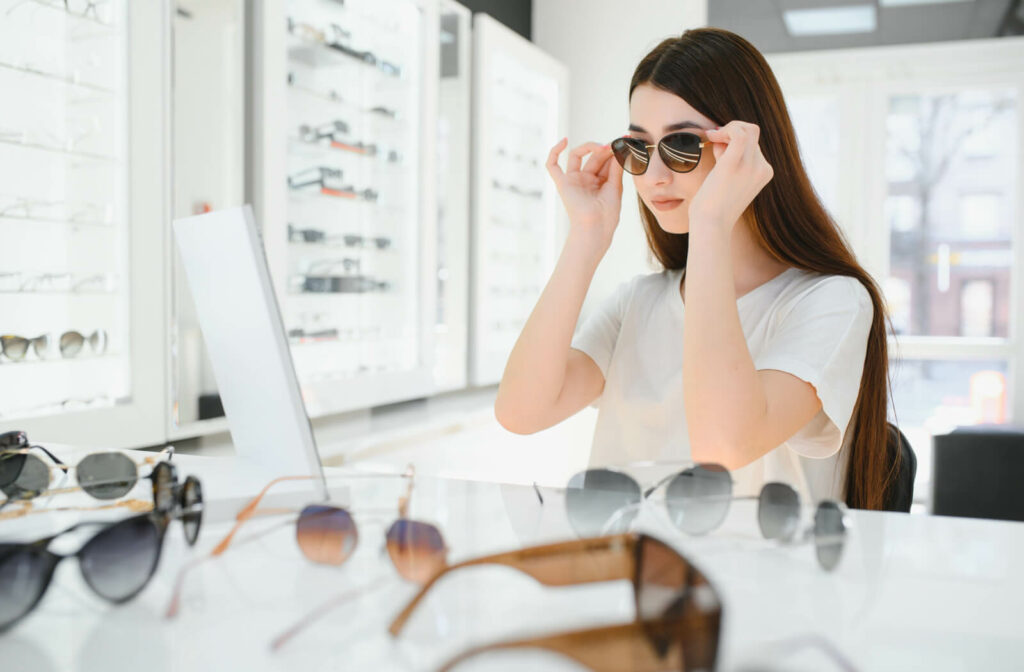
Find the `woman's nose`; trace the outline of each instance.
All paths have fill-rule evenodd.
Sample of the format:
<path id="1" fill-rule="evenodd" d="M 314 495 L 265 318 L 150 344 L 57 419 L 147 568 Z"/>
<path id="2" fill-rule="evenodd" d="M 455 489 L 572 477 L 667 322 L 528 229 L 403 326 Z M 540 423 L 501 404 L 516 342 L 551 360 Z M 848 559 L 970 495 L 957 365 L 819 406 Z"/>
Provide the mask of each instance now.
<path id="1" fill-rule="evenodd" d="M 643 174 L 639 176 L 646 184 L 653 185 L 663 185 L 672 181 L 672 171 L 665 165 L 656 149 L 651 154 L 647 168 Z"/>

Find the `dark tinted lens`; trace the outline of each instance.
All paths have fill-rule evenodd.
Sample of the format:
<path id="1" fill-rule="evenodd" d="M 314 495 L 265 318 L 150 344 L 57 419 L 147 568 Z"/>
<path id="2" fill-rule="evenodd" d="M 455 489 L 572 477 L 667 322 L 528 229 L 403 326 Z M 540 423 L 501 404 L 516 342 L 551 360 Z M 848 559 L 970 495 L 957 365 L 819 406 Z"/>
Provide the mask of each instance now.
<path id="1" fill-rule="evenodd" d="M 150 476 L 152 482 L 154 503 L 154 510 L 162 512 L 169 512 L 173 510 L 176 504 L 175 499 L 175 487 L 177 483 L 177 475 L 175 467 L 171 463 L 164 461 L 155 465 Z"/>
<path id="2" fill-rule="evenodd" d="M 0 433 L 0 449 L 20 448 L 29 446 L 28 436 L 25 432 L 16 430 Z"/>
<path id="3" fill-rule="evenodd" d="M 611 147 L 613 154 L 625 171 L 635 175 L 642 174 L 646 171 L 649 161 L 649 157 L 645 143 L 641 140 L 633 138 L 618 138 L 612 142 Z"/>
<path id="4" fill-rule="evenodd" d="M 308 559 L 316 563 L 338 565 L 344 563 L 355 549 L 358 542 L 358 534 L 356 526 L 350 514 L 343 509 L 326 505 L 309 505 L 301 512 L 296 529 L 296 538 L 302 552 Z"/>
<path id="5" fill-rule="evenodd" d="M 29 340 L 21 337 L 13 336 L 3 336 L 1 341 L 3 353 L 9 358 L 14 361 L 21 361 L 25 356 L 29 346 Z"/>
<path id="6" fill-rule="evenodd" d="M 798 493 L 788 485 L 782 483 L 772 482 L 764 485 L 759 497 L 758 516 L 759 526 L 764 537 L 768 539 L 791 539 L 798 529 L 800 508 Z"/>
<path id="7" fill-rule="evenodd" d="M 630 475 L 605 469 L 591 469 L 574 475 L 569 481 L 566 492 L 566 504 L 569 521 L 577 534 L 583 537 L 596 536 L 606 532 L 611 533 L 621 532 L 628 529 L 637 512 L 632 506 L 641 501 L 641 491 L 639 485 Z M 605 530 L 605 526 L 615 517 L 609 529 Z"/>
<path id="8" fill-rule="evenodd" d="M 82 349 L 84 342 L 84 337 L 79 332 L 73 331 L 69 331 L 62 334 L 60 338 L 59 345 L 60 351 L 62 356 L 67 358 L 76 356 Z"/>
<path id="9" fill-rule="evenodd" d="M 820 503 L 816 511 L 814 523 L 814 539 L 817 557 L 821 566 L 827 570 L 833 570 L 840 561 L 845 543 L 846 530 L 841 505 L 835 501 L 827 500 Z"/>
<path id="10" fill-rule="evenodd" d="M 666 136 L 659 142 L 658 150 L 663 162 L 673 171 L 683 173 L 692 171 L 698 164 L 701 155 L 700 138 L 692 133 L 674 133 Z"/>
<path id="11" fill-rule="evenodd" d="M 644 620 L 654 620 L 664 615 L 680 596 L 684 587 L 688 584 L 689 565 L 674 549 L 655 539 L 644 536 L 641 543 L 639 564 L 635 589 L 637 616 Z"/>
<path id="12" fill-rule="evenodd" d="M 76 473 L 79 484 L 88 494 L 98 499 L 105 500 L 120 498 L 130 491 L 137 481 L 137 466 L 131 459 L 120 453 L 107 452 L 91 454 L 85 457 L 76 467 Z"/>
<path id="13" fill-rule="evenodd" d="M 386 536 L 388 553 L 398 572 L 403 578 L 423 585 L 446 565 L 446 548 L 440 531 L 432 524 L 406 519 L 400 519 L 395 521 L 389 529 Z"/>
<path id="14" fill-rule="evenodd" d="M 105 331 L 101 330 L 96 330 L 89 336 L 88 341 L 94 352 L 101 354 L 106 351 L 107 343 L 107 335 Z"/>
<path id="15" fill-rule="evenodd" d="M 194 545 L 198 537 L 201 525 L 203 512 L 202 507 L 203 501 L 201 484 L 198 479 L 193 476 L 188 476 L 185 481 L 182 492 L 182 501 L 183 511 L 181 517 L 188 545 Z"/>
<path id="16" fill-rule="evenodd" d="M 19 453 L 0 456 L 0 487 L 10 499 L 31 499 L 47 489 L 50 481 L 50 469 L 37 455 Z"/>
<path id="17" fill-rule="evenodd" d="M 732 483 L 730 474 L 723 466 L 715 464 L 702 464 L 682 471 L 669 483 L 666 493 L 666 505 L 673 523 L 680 529 L 689 534 L 704 534 L 718 527 L 726 517 L 730 506 L 732 494 Z"/>
<path id="18" fill-rule="evenodd" d="M 122 602 L 131 598 L 145 587 L 155 570 L 159 557 L 161 535 L 156 523 L 147 514 L 127 519 L 112 525 L 95 535 L 78 553 L 82 574 L 86 581 L 98 595 L 113 602 Z"/>
<path id="19" fill-rule="evenodd" d="M 59 558 L 49 553 L 35 549 L 26 549 L 0 544 L 0 632 L 12 625 L 32 609 L 45 589 L 51 573 Z"/>

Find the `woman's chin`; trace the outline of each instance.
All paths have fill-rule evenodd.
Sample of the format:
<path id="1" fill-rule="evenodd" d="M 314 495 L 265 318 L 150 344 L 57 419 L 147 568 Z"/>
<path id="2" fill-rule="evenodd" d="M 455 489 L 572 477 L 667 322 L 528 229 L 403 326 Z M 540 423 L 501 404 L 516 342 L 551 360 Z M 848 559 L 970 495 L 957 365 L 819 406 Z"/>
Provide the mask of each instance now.
<path id="1" fill-rule="evenodd" d="M 667 233 L 674 234 L 687 234 L 689 229 L 688 223 L 688 219 L 684 218 L 656 218 L 661 229 Z"/>

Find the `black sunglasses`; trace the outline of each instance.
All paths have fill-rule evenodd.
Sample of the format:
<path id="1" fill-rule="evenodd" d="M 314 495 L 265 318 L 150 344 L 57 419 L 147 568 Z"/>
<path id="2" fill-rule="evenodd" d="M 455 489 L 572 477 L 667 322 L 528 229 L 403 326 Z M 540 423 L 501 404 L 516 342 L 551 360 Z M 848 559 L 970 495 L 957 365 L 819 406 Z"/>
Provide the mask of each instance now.
<path id="1" fill-rule="evenodd" d="M 203 505 L 201 486 L 196 478 L 190 475 L 183 484 L 178 484 L 173 466 L 163 461 L 153 471 L 160 472 L 154 479 L 154 493 L 159 483 L 172 485 L 174 505 L 167 510 L 156 506 L 152 512 L 137 515 L 111 524 L 99 523 L 79 523 L 57 534 L 30 543 L 0 543 L 0 632 L 9 629 L 34 610 L 48 589 L 58 564 L 66 558 L 77 557 L 84 581 L 100 597 L 116 604 L 128 601 L 144 589 L 157 569 L 167 528 L 172 518 L 179 518 L 183 521 L 187 543 L 192 546 L 198 537 Z M 62 555 L 49 550 L 50 544 L 58 538 L 81 528 L 95 525 L 105 526 L 75 552 Z"/>
<path id="2" fill-rule="evenodd" d="M 702 141 L 699 136 L 688 132 L 677 132 L 666 135 L 655 145 L 649 145 L 641 139 L 633 137 L 620 137 L 611 142 L 611 148 L 616 159 L 626 172 L 635 175 L 645 174 L 650 162 L 650 150 L 656 147 L 663 162 L 670 170 L 680 173 L 688 173 L 695 169 L 700 160 L 703 147 L 711 143 Z"/>

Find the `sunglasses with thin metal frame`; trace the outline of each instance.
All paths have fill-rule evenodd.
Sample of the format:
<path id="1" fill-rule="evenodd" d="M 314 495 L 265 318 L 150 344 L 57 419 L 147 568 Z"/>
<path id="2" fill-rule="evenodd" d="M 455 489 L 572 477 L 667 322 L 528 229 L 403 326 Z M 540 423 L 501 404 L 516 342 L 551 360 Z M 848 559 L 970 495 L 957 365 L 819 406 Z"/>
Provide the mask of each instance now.
<path id="1" fill-rule="evenodd" d="M 184 483 L 178 483 L 175 469 L 170 463 L 162 462 L 154 468 L 154 502 L 170 499 L 163 507 L 155 505 L 153 511 L 130 517 L 114 523 L 78 523 L 56 534 L 28 543 L 0 543 L 0 633 L 11 628 L 32 612 L 45 594 L 60 562 L 71 557 L 77 558 L 85 583 L 102 598 L 117 605 L 130 600 L 146 587 L 158 567 L 167 528 L 172 519 L 182 519 L 187 543 L 191 546 L 196 542 L 201 524 L 203 505 L 201 485 L 194 476 L 189 476 Z M 50 545 L 58 538 L 93 524 L 104 527 L 75 552 L 63 555 L 50 550 Z"/>
<path id="2" fill-rule="evenodd" d="M 389 476 L 409 479 L 406 493 L 398 499 L 398 515 L 385 534 L 386 550 L 399 575 L 410 581 L 421 584 L 447 564 L 447 548 L 440 530 L 431 523 L 410 519 L 409 506 L 414 484 L 414 469 L 411 465 L 403 474 L 358 474 L 373 477 Z M 296 540 L 300 550 L 307 559 L 318 564 L 341 566 L 352 556 L 358 544 L 359 534 L 352 512 L 342 507 L 324 503 L 307 505 L 301 509 L 295 523 Z M 216 557 L 227 551 L 237 533 L 245 522 L 258 515 L 275 515 L 297 512 L 293 509 L 260 509 L 259 504 L 270 489 L 281 482 L 312 479 L 317 477 L 307 476 L 286 476 L 271 481 L 237 514 L 235 525 L 207 556 L 198 560 Z M 182 568 L 175 583 L 174 592 L 166 613 L 167 618 L 174 618 L 179 608 L 181 590 L 186 573 L 193 565 Z M 350 473 L 343 478 L 357 476 Z"/>
<path id="3" fill-rule="evenodd" d="M 542 649 L 560 654 L 596 672 L 654 672 L 660 670 L 715 670 L 723 607 L 717 592 L 702 572 L 670 546 L 647 534 L 627 533 L 544 545 L 472 559 L 446 567 L 432 578 L 394 619 L 388 631 L 397 638 L 416 608 L 438 581 L 456 570 L 483 565 L 498 565 L 518 570 L 546 586 L 564 586 L 626 579 L 632 581 L 636 616 L 632 623 L 559 633 L 533 638 L 500 642 L 474 647 L 457 655 L 439 668 L 444 672 L 467 660 L 488 652 L 503 650 Z"/>
<path id="4" fill-rule="evenodd" d="M 688 173 L 696 168 L 701 158 L 703 148 L 713 143 L 702 141 L 698 135 L 687 132 L 678 132 L 665 135 L 656 145 L 647 144 L 643 139 L 627 136 L 621 137 L 612 141 L 611 148 L 615 158 L 627 173 L 640 175 L 645 173 L 650 163 L 651 151 L 656 148 L 663 162 L 670 170 L 680 173 Z"/>
<path id="5" fill-rule="evenodd" d="M 666 476 L 645 491 L 628 473 L 608 468 L 589 469 L 572 476 L 566 490 L 566 510 L 573 529 L 582 536 L 621 530 L 627 528 L 644 502 L 664 486 L 664 504 L 672 525 L 690 535 L 705 535 L 722 525 L 734 500 L 758 500 L 758 526 L 764 538 L 791 544 L 814 541 L 817 560 L 823 569 L 832 570 L 838 565 L 845 543 L 847 528 L 845 505 L 835 500 L 823 500 L 816 508 L 813 525 L 801 534 L 799 530 L 802 507 L 798 493 L 788 483 L 766 482 L 758 495 L 742 496 L 733 494 L 733 479 L 725 467 L 712 463 L 697 464 Z"/>

